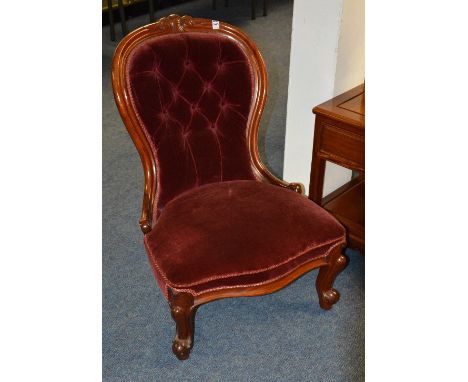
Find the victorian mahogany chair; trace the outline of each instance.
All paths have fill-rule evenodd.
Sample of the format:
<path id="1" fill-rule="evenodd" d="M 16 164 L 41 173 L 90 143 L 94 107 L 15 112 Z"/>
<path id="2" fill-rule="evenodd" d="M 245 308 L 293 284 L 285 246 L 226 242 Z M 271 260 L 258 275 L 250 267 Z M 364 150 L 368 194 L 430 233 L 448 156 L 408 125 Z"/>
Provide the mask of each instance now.
<path id="1" fill-rule="evenodd" d="M 121 41 L 114 55 L 112 74 L 114 95 L 122 118 L 142 160 L 145 182 L 140 226 L 144 234 L 144 242 L 156 280 L 169 304 L 176 326 L 176 333 L 172 348 L 178 359 L 187 359 L 193 344 L 195 310 L 202 304 L 221 298 L 262 295 L 277 291 L 312 269 L 320 268 L 316 282 L 319 302 L 322 309 L 328 309 L 339 300 L 339 294 L 332 286 L 336 276 L 346 265 L 347 259 L 341 252 L 345 244 L 345 230 L 330 214 L 303 195 L 303 185 L 279 180 L 269 172 L 258 156 L 257 137 L 260 117 L 264 107 L 267 88 L 265 64 L 255 44 L 239 29 L 222 22 L 172 15 L 134 31 Z"/>

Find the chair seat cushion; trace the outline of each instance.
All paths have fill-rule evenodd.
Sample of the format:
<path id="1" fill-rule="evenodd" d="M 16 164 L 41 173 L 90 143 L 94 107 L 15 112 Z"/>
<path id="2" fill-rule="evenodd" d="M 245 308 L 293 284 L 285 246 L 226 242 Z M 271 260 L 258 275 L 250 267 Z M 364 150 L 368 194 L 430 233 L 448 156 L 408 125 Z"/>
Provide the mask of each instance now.
<path id="1" fill-rule="evenodd" d="M 181 194 L 166 205 L 152 230 L 145 237 L 145 246 L 159 285 L 167 297 L 168 287 L 180 291 L 187 291 L 195 295 L 218 289 L 260 285 L 282 277 L 308 262 L 319 257 L 326 256 L 332 247 L 345 242 L 345 231 L 339 222 L 330 214 L 304 196 L 284 188 L 256 181 L 228 181 L 201 186 Z"/>

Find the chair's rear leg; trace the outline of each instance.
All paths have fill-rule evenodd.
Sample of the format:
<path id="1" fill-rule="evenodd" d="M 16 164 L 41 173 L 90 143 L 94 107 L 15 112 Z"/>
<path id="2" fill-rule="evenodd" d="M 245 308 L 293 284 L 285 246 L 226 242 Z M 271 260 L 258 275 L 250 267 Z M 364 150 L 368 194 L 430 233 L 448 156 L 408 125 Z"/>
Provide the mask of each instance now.
<path id="1" fill-rule="evenodd" d="M 345 245 L 336 246 L 328 256 L 327 260 L 327 265 L 320 267 L 316 282 L 316 288 L 318 293 L 319 301 L 321 308 L 328 310 L 339 300 L 340 296 L 339 292 L 333 288 L 333 284 L 337 276 L 346 266 L 348 262 L 348 258 L 341 253 Z"/>
<path id="2" fill-rule="evenodd" d="M 169 296 L 169 302 L 172 316 L 176 324 L 176 334 L 173 342 L 172 349 L 177 358 L 181 360 L 188 359 L 190 351 L 193 346 L 194 328 L 194 321 L 195 307 L 193 306 L 194 300 L 193 296 L 189 293 L 184 292 L 180 293 L 170 291 Z"/>

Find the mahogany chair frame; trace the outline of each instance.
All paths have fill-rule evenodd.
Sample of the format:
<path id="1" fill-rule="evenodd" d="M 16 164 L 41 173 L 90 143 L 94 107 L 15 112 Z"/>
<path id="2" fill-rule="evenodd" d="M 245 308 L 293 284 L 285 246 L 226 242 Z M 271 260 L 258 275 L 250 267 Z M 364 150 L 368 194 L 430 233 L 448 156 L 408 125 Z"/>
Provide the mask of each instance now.
<path id="1" fill-rule="evenodd" d="M 249 37 L 237 28 L 223 22 L 219 22 L 219 29 L 213 29 L 211 20 L 194 18 L 187 16 L 170 15 L 154 23 L 142 27 L 127 35 L 120 43 L 115 52 L 112 69 L 112 77 L 114 96 L 122 119 L 139 153 L 144 171 L 144 190 L 140 226 L 144 234 L 149 233 L 154 225 L 152 219 L 157 183 L 157 169 L 156 162 L 149 144 L 131 104 L 126 76 L 126 67 L 128 58 L 133 49 L 147 39 L 166 34 L 191 32 L 220 33 L 236 41 L 248 57 L 254 74 L 254 100 L 247 124 L 247 138 L 252 168 L 258 180 L 304 194 L 304 186 L 299 183 L 289 183 L 275 177 L 261 161 L 258 148 L 258 134 L 260 118 L 265 105 L 267 90 L 267 75 L 263 58 L 255 45 Z M 172 316 L 176 324 L 176 333 L 173 343 L 173 352 L 180 360 L 187 359 L 193 345 L 194 329 L 194 316 L 197 308 L 202 304 L 223 298 L 265 295 L 281 289 L 311 270 L 320 268 L 316 283 L 320 306 L 324 309 L 330 309 L 338 300 L 340 295 L 333 287 L 334 280 L 347 264 L 347 257 L 341 253 L 346 243 L 339 243 L 331 248 L 327 255 L 313 260 L 297 268 L 289 274 L 262 285 L 230 288 L 206 292 L 195 296 L 186 292 L 169 289 L 169 303 Z"/>

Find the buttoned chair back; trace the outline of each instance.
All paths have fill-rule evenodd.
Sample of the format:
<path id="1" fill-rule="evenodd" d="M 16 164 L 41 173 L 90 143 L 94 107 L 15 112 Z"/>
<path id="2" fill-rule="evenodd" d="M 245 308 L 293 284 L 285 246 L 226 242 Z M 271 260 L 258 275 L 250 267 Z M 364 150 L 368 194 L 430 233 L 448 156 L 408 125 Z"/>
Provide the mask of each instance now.
<path id="1" fill-rule="evenodd" d="M 142 214 L 142 227 L 149 225 L 156 220 L 164 206 L 178 195 L 188 190 L 208 183 L 235 180 L 252 180 L 273 179 L 286 188 L 286 183 L 273 177 L 260 160 L 257 145 L 258 127 L 266 96 L 266 70 L 262 57 L 253 42 L 241 31 L 224 24 L 218 29 L 213 29 L 213 21 L 169 16 L 164 23 L 151 24 L 136 31 L 118 47 L 113 67 L 113 79 L 114 91 L 119 109 L 144 163 L 146 180 L 145 195 L 148 207 Z"/>

